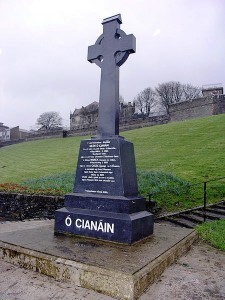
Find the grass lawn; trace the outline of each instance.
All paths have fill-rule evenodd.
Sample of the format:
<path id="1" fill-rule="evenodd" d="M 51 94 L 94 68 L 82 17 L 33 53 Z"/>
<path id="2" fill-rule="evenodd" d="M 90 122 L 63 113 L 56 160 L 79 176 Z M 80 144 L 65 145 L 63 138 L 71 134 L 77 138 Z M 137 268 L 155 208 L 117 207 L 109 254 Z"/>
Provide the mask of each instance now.
<path id="1" fill-rule="evenodd" d="M 174 177 L 176 182 L 184 182 L 185 189 L 188 184 L 195 184 L 204 181 L 205 178 L 210 179 L 221 177 L 225 177 L 225 115 L 218 115 L 205 118 L 171 123 L 164 125 L 143 128 L 121 133 L 126 139 L 134 143 L 137 169 L 140 173 L 144 171 L 153 175 L 153 185 L 149 184 L 149 188 L 141 187 L 145 192 L 150 192 L 155 190 L 156 186 L 161 186 L 161 190 L 158 190 L 154 198 L 161 203 L 173 198 L 173 205 L 180 207 L 180 201 L 183 208 L 190 207 L 187 201 L 192 201 L 194 206 L 202 201 L 202 184 L 191 188 L 187 197 L 181 201 L 181 188 L 177 189 L 177 184 L 168 183 L 167 180 L 171 181 L 170 176 Z M 67 188 L 71 186 L 73 181 L 68 177 L 75 172 L 80 141 L 88 137 L 71 137 L 62 139 L 64 138 L 49 139 L 27 142 L 0 148 L 0 183 L 4 183 L 8 182 L 15 183 L 27 183 L 31 179 L 38 179 L 41 187 L 44 181 L 49 186 L 51 181 L 55 181 L 60 190 L 66 185 L 65 182 L 70 182 Z M 209 201 L 213 202 L 220 199 L 225 196 L 225 179 L 208 183 L 208 191 Z M 165 189 L 172 186 L 173 191 L 171 195 L 159 195 L 161 191 L 166 192 Z M 152 180 L 152 176 L 146 175 L 143 179 L 146 185 Z M 154 173 L 161 174 L 159 179 Z M 49 182 L 45 177 L 52 178 Z"/>
<path id="2" fill-rule="evenodd" d="M 52 175 L 69 171 L 70 172 L 75 171 L 80 142 L 83 137 L 77 137 L 73 138 L 61 138 L 40 140 L 22 143 L 0 148 L 0 154 L 1 158 L 0 165 L 0 183 L 9 182 L 19 183 L 30 178 L 37 178 L 49 175 Z"/>
<path id="3" fill-rule="evenodd" d="M 163 171 L 168 172 L 194 183 L 198 181 L 202 181 L 206 175 L 210 178 L 219 177 L 225 177 L 225 115 L 219 115 L 210 117 L 179 122 L 175 122 L 164 125 L 144 128 L 127 132 L 123 135 L 134 143 L 137 165 L 138 169 Z"/>
<path id="4" fill-rule="evenodd" d="M 225 251 L 225 220 L 219 220 L 217 221 L 210 222 L 208 223 L 204 223 L 200 225 L 197 226 L 196 229 L 202 239 L 208 242 L 215 247 L 221 250 Z"/>
<path id="5" fill-rule="evenodd" d="M 210 179 L 216 177 L 225 177 L 225 115 L 220 115 L 181 122 L 176 122 L 164 125 L 143 128 L 121 133 L 126 139 L 134 143 L 137 169 L 168 172 L 188 181 L 194 183 L 198 181 L 203 181 L 205 175 Z M 43 176 L 75 170 L 80 141 L 86 137 L 72 137 L 70 138 L 64 138 L 48 139 L 28 142 L 0 148 L 0 182 L 20 182 L 29 178 L 37 178 Z"/>

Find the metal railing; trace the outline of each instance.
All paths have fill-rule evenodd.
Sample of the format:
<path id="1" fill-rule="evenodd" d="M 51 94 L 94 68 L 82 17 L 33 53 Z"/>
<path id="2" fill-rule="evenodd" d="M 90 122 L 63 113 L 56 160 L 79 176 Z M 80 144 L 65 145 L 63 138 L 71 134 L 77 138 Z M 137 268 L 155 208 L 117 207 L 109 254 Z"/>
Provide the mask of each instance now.
<path id="1" fill-rule="evenodd" d="M 225 177 L 219 177 L 221 178 L 217 178 L 209 180 L 203 182 L 203 203 L 204 219 L 204 223 L 206 220 L 206 216 L 207 200 L 207 184 L 211 182 L 214 182 L 225 179 Z"/>
<path id="2" fill-rule="evenodd" d="M 188 200 L 194 204 L 190 207 L 181 209 L 182 212 L 186 210 L 193 209 L 197 207 L 202 209 L 203 213 L 203 219 L 205 223 L 207 215 L 207 205 L 215 203 L 221 201 L 225 199 L 225 177 L 220 177 L 216 178 L 210 179 L 205 179 L 204 181 L 193 184 L 189 184 L 188 186 L 178 188 L 180 193 L 179 197 L 192 198 L 192 201 Z M 157 197 L 157 193 L 150 192 L 146 196 L 148 199 L 148 206 L 153 209 L 158 207 L 158 201 L 153 198 Z M 172 193 L 170 188 L 161 193 L 164 193 L 166 202 L 166 194 Z M 224 180 L 224 183 L 218 184 L 219 182 Z M 211 185 L 212 183 L 216 183 L 215 185 Z M 176 212 L 179 213 L 179 211 Z"/>

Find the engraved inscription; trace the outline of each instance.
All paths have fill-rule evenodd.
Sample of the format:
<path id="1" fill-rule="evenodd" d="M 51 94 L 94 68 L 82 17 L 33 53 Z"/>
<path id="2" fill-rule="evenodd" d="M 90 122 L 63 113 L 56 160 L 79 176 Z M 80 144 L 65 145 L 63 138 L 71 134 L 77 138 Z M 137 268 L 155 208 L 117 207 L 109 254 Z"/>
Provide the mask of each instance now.
<path id="1" fill-rule="evenodd" d="M 86 219 L 88 220 L 78 218 L 73 222 L 70 216 L 71 215 L 68 215 L 65 220 L 65 224 L 67 227 L 71 227 L 71 226 L 74 222 L 75 227 L 79 229 L 85 229 L 99 231 L 110 233 L 114 233 L 114 223 L 103 222 L 103 220 L 96 221 L 90 220 Z"/>
<path id="2" fill-rule="evenodd" d="M 112 145 L 110 140 L 105 140 L 101 141 L 87 141 L 86 146 L 83 150 L 82 154 L 83 154 L 80 158 L 80 163 L 79 167 L 81 168 L 82 172 L 81 178 L 82 182 L 87 182 L 92 183 L 96 182 L 103 183 L 115 183 L 115 179 L 114 172 L 116 168 L 120 168 L 118 152 L 118 149 Z M 96 192 L 94 191 L 88 191 L 91 192 Z M 99 192 L 101 191 L 96 191 Z"/>

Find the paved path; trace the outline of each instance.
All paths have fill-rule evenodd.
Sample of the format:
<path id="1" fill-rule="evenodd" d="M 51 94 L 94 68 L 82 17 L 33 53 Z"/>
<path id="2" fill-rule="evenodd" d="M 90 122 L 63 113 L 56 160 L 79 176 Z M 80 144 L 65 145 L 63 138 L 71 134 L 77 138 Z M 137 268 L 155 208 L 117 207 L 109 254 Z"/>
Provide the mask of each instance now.
<path id="1" fill-rule="evenodd" d="M 177 263 L 168 268 L 159 279 L 157 282 L 150 286 L 148 290 L 140 297 L 140 300 L 198 300 L 202 299 L 207 300 L 220 300 L 225 299 L 225 253 L 217 250 L 206 244 L 202 243 L 196 243 L 189 252 L 177 261 Z M 96 300 L 110 300 L 114 299 L 95 292 L 66 283 L 58 282 L 53 279 L 31 271 L 22 269 L 0 260 L 0 300 L 44 300 L 53 299 L 74 300 L 78 299 L 81 300 L 85 299 Z"/>
<path id="2" fill-rule="evenodd" d="M 193 246 L 191 250 L 187 254 L 183 256 L 173 265 L 164 272 L 159 280 L 150 287 L 140 299 L 141 300 L 196 300 L 204 299 L 205 300 L 225 300 L 225 252 L 220 251 L 204 243 L 199 242 Z"/>

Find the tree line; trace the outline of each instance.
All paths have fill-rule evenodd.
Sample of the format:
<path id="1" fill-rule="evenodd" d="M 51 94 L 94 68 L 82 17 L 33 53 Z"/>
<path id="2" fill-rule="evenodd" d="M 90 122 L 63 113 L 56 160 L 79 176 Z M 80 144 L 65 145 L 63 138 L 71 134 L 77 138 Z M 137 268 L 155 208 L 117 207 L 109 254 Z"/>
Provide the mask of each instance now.
<path id="1" fill-rule="evenodd" d="M 134 99 L 135 106 L 139 113 L 148 115 L 149 116 L 152 111 L 159 110 L 163 110 L 167 114 L 169 114 L 169 106 L 174 103 L 185 101 L 190 101 L 194 99 L 203 96 L 200 88 L 195 86 L 191 84 L 183 84 L 178 81 L 170 81 L 164 83 L 158 84 L 158 86 L 154 89 L 150 87 L 145 88 L 144 90 L 137 94 L 137 95 Z"/>
<path id="2" fill-rule="evenodd" d="M 133 102 L 136 108 L 136 112 L 140 114 L 149 116 L 153 111 L 163 111 L 167 114 L 169 114 L 169 106 L 174 103 L 185 101 L 190 101 L 197 97 L 201 97 L 202 95 L 201 89 L 191 84 L 183 84 L 178 81 L 171 81 L 159 84 L 156 88 L 147 87 L 142 91 L 134 98 Z M 62 126 L 62 119 L 59 113 L 53 111 L 41 114 L 37 120 L 37 125 L 46 130 L 56 129 Z M 125 103 L 124 99 L 121 94 L 119 99 L 120 103 Z M 82 113 L 85 114 L 86 113 L 85 108 L 82 107 L 83 109 Z"/>

